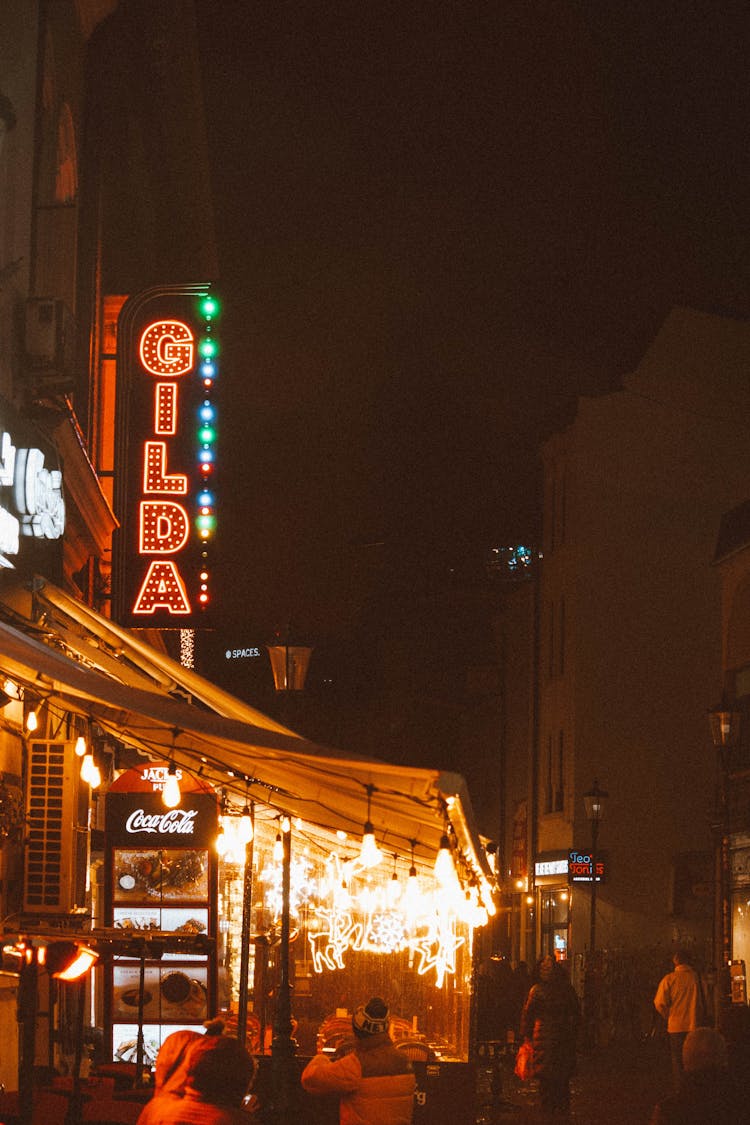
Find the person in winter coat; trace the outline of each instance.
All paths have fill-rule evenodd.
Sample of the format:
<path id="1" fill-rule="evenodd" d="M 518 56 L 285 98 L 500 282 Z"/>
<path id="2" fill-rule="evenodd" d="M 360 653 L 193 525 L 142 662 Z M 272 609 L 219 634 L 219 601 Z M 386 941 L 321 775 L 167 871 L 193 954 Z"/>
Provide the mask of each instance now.
<path id="1" fill-rule="evenodd" d="M 576 1039 L 580 1017 L 580 1008 L 578 999 L 565 971 L 552 956 L 546 956 L 539 966 L 539 981 L 531 987 L 521 1017 L 521 1036 L 531 1041 L 533 1048 L 533 1076 L 538 1079 L 542 1109 L 546 1112 L 567 1111 L 570 1107 L 570 1079 L 575 1070 L 576 1056 Z"/>
<path id="2" fill-rule="evenodd" d="M 663 1099 L 657 1104 L 652 1115 L 650 1125 L 743 1125 L 750 1123 L 750 1108 L 744 1095 L 729 1073 L 726 1043 L 721 1034 L 713 1028 L 701 1027 L 688 1033 L 683 1044 L 683 1077 L 679 1092 Z"/>
<path id="3" fill-rule="evenodd" d="M 374 996 L 363 1006 L 358 1007 L 352 1019 L 352 1028 L 355 1039 L 355 1048 L 334 1062 L 322 1054 L 314 1056 L 301 1075 L 302 1086 L 308 1093 L 322 1095 L 339 1094 L 339 1125 L 412 1125 L 416 1081 L 408 1058 L 395 1047 L 389 1035 L 389 1010 L 384 1000 Z"/>
<path id="4" fill-rule="evenodd" d="M 698 1027 L 705 1014 L 702 987 L 699 975 L 692 967 L 686 950 L 678 949 L 673 954 L 674 971 L 667 974 L 660 981 L 654 999 L 654 1006 L 659 1014 L 666 1020 L 672 1065 L 673 1082 L 675 1093 L 680 1089 L 683 1071 L 682 1051 L 687 1034 Z"/>
<path id="5" fill-rule="evenodd" d="M 254 1079 L 256 1070 L 255 1060 L 236 1038 L 222 1035 L 198 1035 L 187 1047 L 182 1065 L 184 1076 L 182 1096 L 156 1096 L 145 1106 L 138 1119 L 138 1125 L 247 1125 L 251 1119 L 242 1107 L 243 1101 Z"/>

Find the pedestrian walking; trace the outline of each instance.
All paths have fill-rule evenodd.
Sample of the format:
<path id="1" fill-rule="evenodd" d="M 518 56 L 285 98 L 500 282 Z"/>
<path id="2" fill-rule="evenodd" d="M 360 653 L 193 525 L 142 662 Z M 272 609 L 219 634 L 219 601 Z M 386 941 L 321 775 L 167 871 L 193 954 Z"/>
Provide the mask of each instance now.
<path id="1" fill-rule="evenodd" d="M 684 949 L 677 949 L 673 955 L 674 970 L 663 977 L 658 986 L 654 999 L 654 1006 L 659 1014 L 666 1020 L 672 1066 L 673 1085 L 675 1092 L 679 1091 L 683 1072 L 682 1051 L 687 1034 L 696 1029 L 705 1019 L 705 1008 L 701 981 L 698 974 L 691 965 L 689 956 Z"/>
<path id="2" fill-rule="evenodd" d="M 533 1048 L 533 1077 L 538 1079 L 542 1110 L 549 1113 L 566 1112 L 570 1109 L 570 1080 L 576 1068 L 576 1043 L 580 1017 L 580 1007 L 577 996 L 562 965 L 549 955 L 541 961 L 539 968 L 539 981 L 531 987 L 521 1016 L 521 1036 L 531 1041 Z"/>
<path id="3" fill-rule="evenodd" d="M 656 1103 L 649 1125 L 750 1125 L 750 1108 L 729 1073 L 726 1043 L 722 1035 L 713 1028 L 701 1027 L 688 1033 L 683 1044 L 683 1076 L 680 1090 Z"/>
<path id="4" fill-rule="evenodd" d="M 416 1081 L 408 1057 L 396 1048 L 389 1035 L 389 1010 L 383 998 L 375 997 L 356 1009 L 352 1019 L 352 1030 L 356 1041 L 353 1049 L 333 1062 L 322 1053 L 313 1057 L 301 1075 L 302 1087 L 312 1094 L 322 1095 L 339 1094 L 339 1125 L 412 1125 Z"/>

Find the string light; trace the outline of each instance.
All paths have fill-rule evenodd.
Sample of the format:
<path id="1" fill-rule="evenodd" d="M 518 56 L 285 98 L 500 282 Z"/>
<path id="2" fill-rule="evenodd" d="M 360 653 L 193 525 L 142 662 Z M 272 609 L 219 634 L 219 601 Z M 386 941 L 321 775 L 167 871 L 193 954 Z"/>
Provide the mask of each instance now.
<path id="1" fill-rule="evenodd" d="M 382 858 L 382 854 L 376 843 L 373 824 L 370 818 L 371 814 L 371 798 L 374 787 L 369 784 L 366 788 L 367 794 L 367 819 L 364 825 L 362 840 L 359 859 L 361 865 L 365 870 L 370 869 L 378 865 Z"/>
<path id="2" fill-rule="evenodd" d="M 88 751 L 84 755 L 81 762 L 80 777 L 86 783 L 93 789 L 98 788 L 101 783 L 101 774 L 99 769 L 95 762 L 94 756 L 92 752 Z"/>
<path id="3" fill-rule="evenodd" d="M 170 809 L 177 807 L 181 801 L 181 792 L 177 775 L 177 768 L 173 759 L 168 765 L 167 775 L 162 793 L 162 800 L 165 806 Z"/>
<path id="4" fill-rule="evenodd" d="M 172 749 L 167 771 L 167 775 L 165 781 L 162 791 L 162 800 L 164 805 L 169 809 L 175 808 L 179 806 L 181 801 L 181 794 L 176 763 L 174 759 L 175 744 L 178 736 L 181 732 L 176 727 L 172 729 Z"/>
<path id="5" fill-rule="evenodd" d="M 246 799 L 240 818 L 238 833 L 240 841 L 244 846 L 252 841 L 254 836 L 253 817 L 253 812 L 248 804 Z"/>
<path id="6" fill-rule="evenodd" d="M 279 863 L 283 860 L 283 845 L 281 832 L 277 832 L 273 849 L 273 858 L 274 862 Z"/>
<path id="7" fill-rule="evenodd" d="M 455 873 L 450 848 L 450 841 L 446 832 L 442 834 L 434 866 L 434 875 L 439 886 L 446 888 L 451 881 Z"/>
<path id="8" fill-rule="evenodd" d="M 401 891 L 401 887 L 399 882 L 396 867 L 398 855 L 394 852 L 393 857 L 394 865 L 392 875 L 387 887 L 387 896 L 389 905 L 394 906 L 400 897 Z"/>
<path id="9" fill-rule="evenodd" d="M 34 733 L 39 727 L 37 712 L 35 706 L 29 711 L 26 718 L 26 728 L 29 733 Z"/>

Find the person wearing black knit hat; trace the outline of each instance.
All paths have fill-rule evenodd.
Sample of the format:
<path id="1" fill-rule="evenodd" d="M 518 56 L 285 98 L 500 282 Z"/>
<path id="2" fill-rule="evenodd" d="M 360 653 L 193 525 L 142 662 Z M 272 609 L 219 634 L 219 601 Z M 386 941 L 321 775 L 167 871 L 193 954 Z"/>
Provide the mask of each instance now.
<path id="1" fill-rule="evenodd" d="M 394 1045 L 389 1034 L 390 1023 L 388 1006 L 382 998 L 374 997 L 357 1008 L 352 1019 L 352 1029 L 355 1039 L 354 1049 L 333 1062 L 321 1053 L 312 1059 L 301 1075 L 302 1086 L 308 1093 L 324 1095 L 338 1094 L 340 1098 L 339 1125 L 412 1125 L 416 1081 L 409 1060 Z"/>

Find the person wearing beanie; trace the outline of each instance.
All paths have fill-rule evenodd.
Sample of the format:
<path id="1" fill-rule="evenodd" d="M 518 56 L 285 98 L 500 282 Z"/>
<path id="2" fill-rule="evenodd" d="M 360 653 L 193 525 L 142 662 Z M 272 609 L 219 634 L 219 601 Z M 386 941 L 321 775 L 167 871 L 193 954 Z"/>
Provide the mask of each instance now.
<path id="1" fill-rule="evenodd" d="M 416 1082 L 409 1059 L 394 1046 L 389 1034 L 389 1010 L 384 1000 L 374 996 L 364 1005 L 357 1008 L 352 1019 L 352 1029 L 355 1041 L 353 1050 L 332 1062 L 322 1053 L 312 1058 L 301 1075 L 302 1086 L 309 1093 L 315 1095 L 339 1094 L 339 1125 L 412 1125 Z"/>
<path id="2" fill-rule="evenodd" d="M 682 1052 L 683 1074 L 681 1086 L 677 1093 L 663 1099 L 655 1106 L 650 1125 L 736 1125 L 750 1125 L 750 1108 L 729 1072 L 726 1042 L 721 1034 L 713 1028 L 699 1027 L 689 1032 L 685 1039 Z"/>
<path id="3" fill-rule="evenodd" d="M 242 1107 L 243 1100 L 254 1080 L 256 1067 L 255 1060 L 236 1038 L 208 1033 L 194 1035 L 186 1047 L 180 1067 L 182 1078 L 181 1088 L 172 1097 L 156 1093 L 140 1114 L 137 1125 L 243 1125 L 247 1125 L 248 1115 Z"/>

